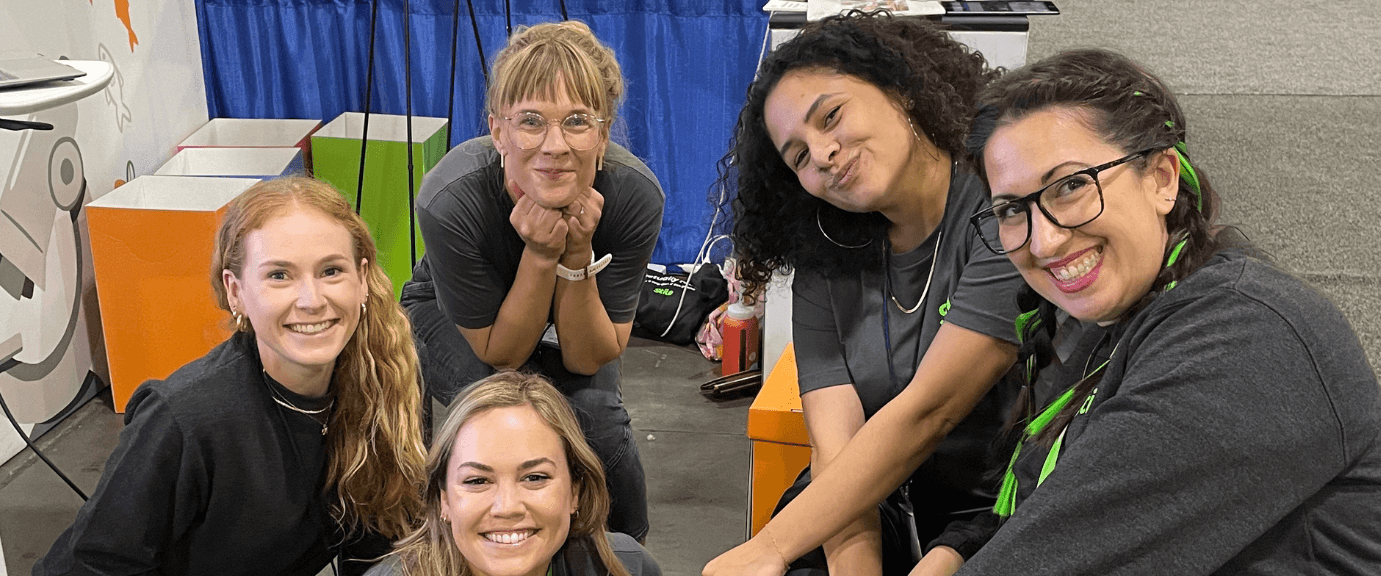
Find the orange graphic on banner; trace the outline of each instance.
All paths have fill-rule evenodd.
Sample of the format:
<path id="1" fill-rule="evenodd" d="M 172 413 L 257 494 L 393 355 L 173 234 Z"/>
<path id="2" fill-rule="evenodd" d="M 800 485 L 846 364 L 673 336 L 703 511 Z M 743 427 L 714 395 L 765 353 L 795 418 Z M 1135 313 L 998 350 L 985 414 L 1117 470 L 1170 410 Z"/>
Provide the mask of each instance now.
<path id="1" fill-rule="evenodd" d="M 130 0 L 114 0 L 114 6 L 117 17 L 128 31 L 129 37 L 130 48 L 132 52 L 136 44 L 138 44 L 138 39 L 133 29 L 130 14 Z M 94 5 L 94 0 L 89 0 L 90 3 Z"/>

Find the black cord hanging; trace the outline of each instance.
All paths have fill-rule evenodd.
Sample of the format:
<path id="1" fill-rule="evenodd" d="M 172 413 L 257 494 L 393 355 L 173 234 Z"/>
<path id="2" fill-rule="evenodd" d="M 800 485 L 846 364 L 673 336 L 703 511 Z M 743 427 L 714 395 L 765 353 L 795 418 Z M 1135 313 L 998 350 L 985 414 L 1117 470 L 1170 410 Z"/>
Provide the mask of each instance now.
<path id="1" fill-rule="evenodd" d="M 512 37 L 511 3 L 509 0 L 505 0 L 504 6 L 505 10 L 506 25 L 507 37 Z"/>
<path id="2" fill-rule="evenodd" d="M 68 485 L 84 502 L 90 498 L 42 452 L 38 448 L 24 431 L 11 412 L 2 395 L 0 395 L 0 408 L 26 446 Z M 77 200 L 70 214 L 73 227 L 74 238 L 78 239 L 75 244 L 76 252 L 76 278 L 82 278 L 82 263 L 84 259 L 81 239 L 81 232 L 77 222 L 79 213 L 82 207 L 88 184 L 83 180 L 81 195 Z M 0 362 L 0 375 L 18 366 L 20 362 L 16 360 L 11 355 Z M 73 303 L 74 310 L 81 305 L 82 291 L 77 289 Z M 42 130 L 51 129 L 51 125 L 47 128 L 32 128 Z"/>
<path id="3" fill-rule="evenodd" d="M 407 174 L 410 257 L 411 266 L 415 267 L 417 263 L 415 200 L 414 162 L 412 122 L 411 59 L 410 24 L 410 0 L 404 0 L 403 5 L 405 82 L 405 111 L 407 154 Z"/>
<path id="4" fill-rule="evenodd" d="M 481 64 L 482 73 L 487 87 L 489 79 L 488 75 L 489 71 L 487 65 L 480 37 L 479 30 L 472 0 L 467 0 L 467 6 L 476 43 L 477 51 Z"/>
<path id="5" fill-rule="evenodd" d="M 562 20 L 565 21 L 570 19 L 568 14 L 565 0 L 559 0 L 560 11 L 562 16 Z"/>
<path id="6" fill-rule="evenodd" d="M 446 149 L 448 152 L 451 148 L 454 123 L 455 89 L 457 63 L 458 31 L 460 0 L 455 0 L 453 9 L 452 30 L 452 40 L 450 53 L 452 57 L 452 61 L 450 75 L 449 100 L 447 116 Z"/>
<path id="7" fill-rule="evenodd" d="M 372 89 L 372 81 L 374 69 L 374 53 L 378 12 L 380 0 L 373 0 L 370 23 L 369 43 L 367 61 L 367 76 L 365 89 L 363 127 L 361 139 L 361 148 L 357 187 L 357 194 L 355 208 L 357 214 L 362 214 L 362 201 L 366 154 L 368 140 L 367 136 L 370 116 Z"/>

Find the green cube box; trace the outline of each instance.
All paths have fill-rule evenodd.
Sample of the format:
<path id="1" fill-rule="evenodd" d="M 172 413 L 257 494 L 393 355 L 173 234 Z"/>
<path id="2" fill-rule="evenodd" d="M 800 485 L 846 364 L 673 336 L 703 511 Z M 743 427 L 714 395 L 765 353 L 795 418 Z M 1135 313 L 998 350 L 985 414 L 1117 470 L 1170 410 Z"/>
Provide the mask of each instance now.
<path id="1" fill-rule="evenodd" d="M 368 225 L 378 247 L 380 264 L 393 283 L 395 298 L 400 295 L 402 284 L 411 278 L 412 270 L 409 226 L 407 122 L 404 116 L 370 113 L 361 214 Z M 364 133 L 364 113 L 347 112 L 328 123 L 311 136 L 315 176 L 330 183 L 342 192 L 353 206 L 356 200 L 359 175 L 361 139 Z M 423 175 L 438 163 L 446 152 L 445 137 L 449 122 L 444 118 L 412 117 L 414 191 L 420 188 Z M 416 230 L 417 258 L 424 254 L 421 232 Z"/>

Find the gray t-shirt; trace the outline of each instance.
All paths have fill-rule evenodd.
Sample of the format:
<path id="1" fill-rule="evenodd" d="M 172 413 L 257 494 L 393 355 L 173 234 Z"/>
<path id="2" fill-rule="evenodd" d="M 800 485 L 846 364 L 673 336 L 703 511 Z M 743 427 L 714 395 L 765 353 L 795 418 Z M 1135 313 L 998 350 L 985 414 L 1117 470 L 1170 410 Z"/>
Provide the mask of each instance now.
<path id="1" fill-rule="evenodd" d="M 944 215 L 937 231 L 910 252 L 890 256 L 891 291 L 902 306 L 914 307 L 923 292 L 934 261 L 934 270 L 926 300 L 913 314 L 905 314 L 884 295 L 886 270 L 865 271 L 850 276 L 826 278 L 809 270 L 798 270 L 793 285 L 793 332 L 801 394 L 836 385 L 852 385 L 862 402 L 865 416 L 869 418 L 907 386 L 943 321 L 1015 344 L 1016 293 L 1024 281 L 1006 257 L 992 253 L 972 229 L 967 217 L 992 203 L 979 177 L 961 169 L 953 176 Z M 989 448 L 1002 427 L 1017 390 L 999 384 L 950 432 L 928 460 L 912 474 L 911 487 L 915 506 L 918 515 L 936 513 L 947 514 L 989 506 L 994 493 L 986 476 L 993 464 L 988 460 Z M 887 358 L 889 340 L 895 379 L 890 376 Z M 888 335 L 883 332 L 884 306 L 889 324 Z"/>
<path id="2" fill-rule="evenodd" d="M 427 250 L 401 294 L 404 302 L 435 298 L 450 321 L 464 328 L 477 329 L 492 326 L 515 278 L 525 244 L 508 220 L 515 205 L 505 189 L 503 171 L 489 135 L 466 141 L 453 149 L 425 176 L 416 201 L 416 212 Z M 604 198 L 602 217 L 591 239 L 596 258 L 613 253 L 612 262 L 596 276 L 600 299 L 613 323 L 630 323 L 635 315 L 643 274 L 659 236 L 665 197 L 657 180 L 647 166 L 618 144 L 609 143 L 602 170 L 597 172 L 593 186 Z"/>
<path id="3" fill-rule="evenodd" d="M 1015 344 L 1016 293 L 1023 281 L 1007 257 L 990 252 L 971 228 L 968 217 L 991 202 L 979 177 L 961 170 L 953 176 L 943 218 L 935 233 L 908 253 L 890 255 L 891 292 L 901 304 L 910 308 L 919 301 L 934 261 L 934 269 L 925 303 L 914 314 L 905 314 L 887 298 L 886 270 L 866 271 L 845 277 L 826 278 L 809 270 L 798 270 L 793 286 L 793 333 L 801 394 L 836 385 L 853 384 L 868 418 L 906 387 L 943 321 Z M 889 375 L 887 338 L 882 327 L 885 301 L 889 323 L 890 349 L 896 380 Z M 876 244 L 864 249 L 881 250 Z"/>
<path id="4" fill-rule="evenodd" d="M 1224 253 L 1164 294 L 1094 349 L 1097 356 L 1084 361 L 1077 352 L 1066 368 L 1065 386 L 1112 355 L 1094 391 L 1067 427 L 1054 470 L 1033 490 L 1047 451 L 1032 443 L 1023 448 L 1017 468 L 1019 500 L 1014 514 L 963 567 L 959 574 L 1043 576 L 1176 574 L 1186 576 L 1304 574 L 1371 576 L 1381 570 L 1381 403 L 1381 389 L 1357 337 L 1337 307 L 1306 284 L 1264 262 L 1238 253 Z M 1099 335 L 1085 334 L 1080 349 Z"/>

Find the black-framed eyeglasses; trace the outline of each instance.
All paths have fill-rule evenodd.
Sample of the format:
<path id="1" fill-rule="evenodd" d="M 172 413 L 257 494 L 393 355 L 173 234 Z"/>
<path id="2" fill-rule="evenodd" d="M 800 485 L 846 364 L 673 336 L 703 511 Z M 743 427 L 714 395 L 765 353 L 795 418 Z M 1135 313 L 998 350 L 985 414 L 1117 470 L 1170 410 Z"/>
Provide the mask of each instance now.
<path id="1" fill-rule="evenodd" d="M 1133 153 L 1107 163 L 1077 171 L 1025 196 L 996 204 L 972 215 L 969 220 L 987 247 L 996 254 L 1006 254 L 1022 248 L 1029 241 L 1032 227 L 1032 203 L 1053 224 L 1062 228 L 1071 229 L 1085 225 L 1100 216 L 1104 208 L 1103 192 L 1098 177 L 1099 173 L 1160 150 L 1160 146 Z"/>
<path id="2" fill-rule="evenodd" d="M 598 144 L 602 131 L 597 129 L 607 120 L 583 113 L 574 113 L 559 121 L 565 141 L 570 148 L 580 151 L 590 150 Z M 549 132 L 550 125 L 558 121 L 550 120 L 535 112 L 523 112 L 510 117 L 503 117 L 513 128 L 516 142 L 521 149 L 530 150 L 540 147 L 544 142 Z"/>

